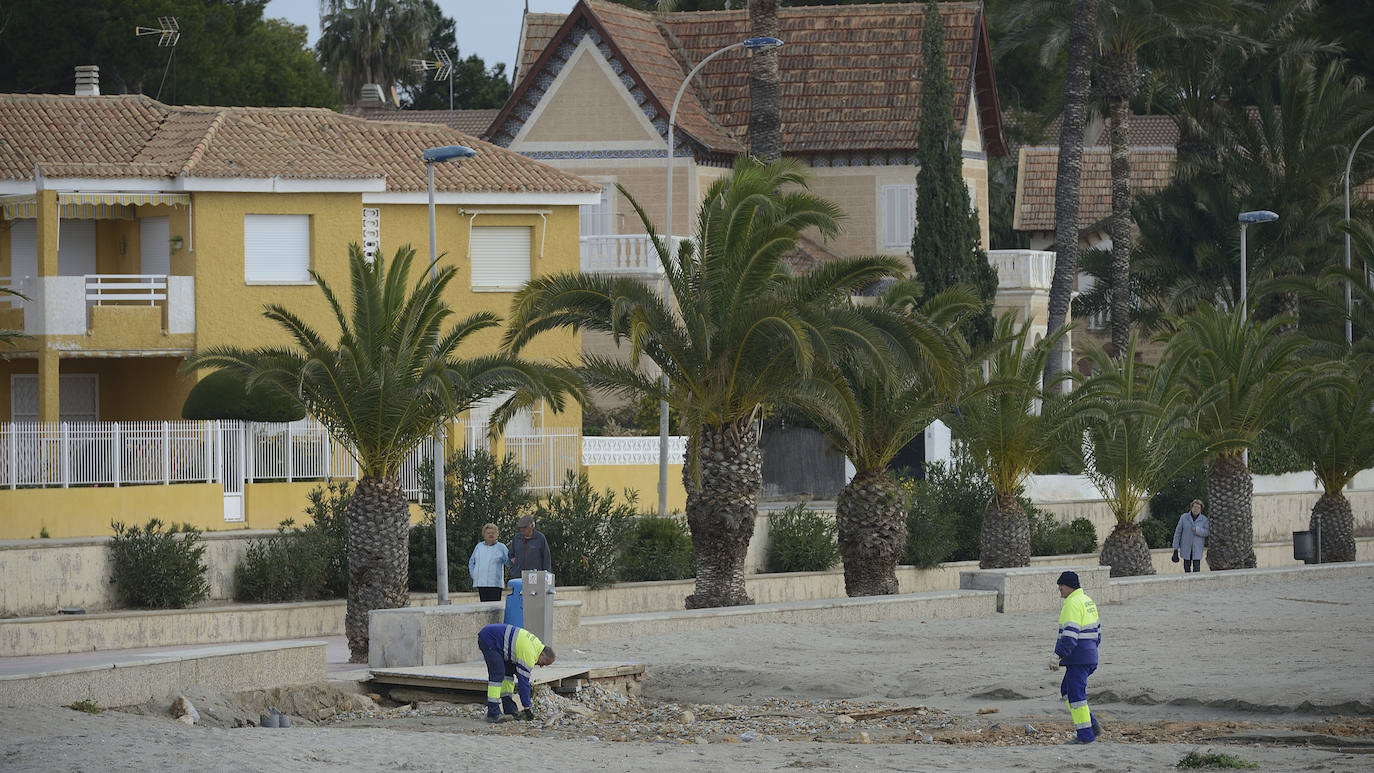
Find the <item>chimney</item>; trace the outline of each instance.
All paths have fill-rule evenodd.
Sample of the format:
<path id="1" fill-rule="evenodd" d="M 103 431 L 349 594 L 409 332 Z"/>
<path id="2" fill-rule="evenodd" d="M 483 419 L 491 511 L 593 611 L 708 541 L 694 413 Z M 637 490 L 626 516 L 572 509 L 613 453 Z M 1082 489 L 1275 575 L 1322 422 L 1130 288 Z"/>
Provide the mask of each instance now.
<path id="1" fill-rule="evenodd" d="M 99 79 L 99 67 L 95 65 L 84 65 L 75 67 L 76 77 L 75 96 L 100 96 Z"/>
<path id="2" fill-rule="evenodd" d="M 363 84 L 359 102 L 359 107 L 372 108 L 382 108 L 386 106 L 385 96 L 381 86 L 377 84 Z"/>

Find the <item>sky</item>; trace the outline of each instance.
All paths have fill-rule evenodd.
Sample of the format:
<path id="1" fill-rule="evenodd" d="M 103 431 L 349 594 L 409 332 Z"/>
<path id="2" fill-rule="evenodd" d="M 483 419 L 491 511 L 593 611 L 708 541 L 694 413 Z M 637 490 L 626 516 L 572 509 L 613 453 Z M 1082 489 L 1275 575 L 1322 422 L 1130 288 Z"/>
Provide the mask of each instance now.
<path id="1" fill-rule="evenodd" d="M 464 58 L 475 53 L 490 67 L 499 62 L 506 64 L 506 74 L 512 72 L 525 0 L 437 0 L 444 15 L 455 20 L 459 53 Z M 265 18 L 284 18 L 293 24 L 306 26 L 309 30 L 309 44 L 313 47 L 319 36 L 319 0 L 269 0 L 264 14 Z M 528 0 L 530 12 L 567 13 L 575 4 L 576 0 Z"/>

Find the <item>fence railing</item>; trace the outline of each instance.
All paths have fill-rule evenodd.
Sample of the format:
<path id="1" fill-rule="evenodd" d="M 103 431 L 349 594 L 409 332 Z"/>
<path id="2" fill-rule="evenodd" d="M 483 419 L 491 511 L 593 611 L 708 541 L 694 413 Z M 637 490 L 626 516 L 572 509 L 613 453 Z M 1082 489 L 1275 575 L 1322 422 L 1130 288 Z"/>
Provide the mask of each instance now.
<path id="1" fill-rule="evenodd" d="M 643 234 L 584 236 L 580 238 L 581 271 L 594 272 L 658 275 L 662 270 L 657 251 L 648 235 Z M 684 237 L 669 237 L 669 249 L 675 253 Z"/>
<path id="2" fill-rule="evenodd" d="M 102 305 L 118 303 L 132 303 L 152 305 L 158 302 L 167 300 L 168 284 L 168 275 L 112 274 L 93 274 L 84 276 L 86 300 L 96 305 Z"/>
<path id="3" fill-rule="evenodd" d="M 30 287 L 31 281 L 30 277 L 0 277 L 0 289 L 9 290 L 30 298 L 32 291 Z M 15 308 L 23 308 L 25 302 L 24 298 L 6 293 L 0 293 L 0 307 Z"/>
<path id="4" fill-rule="evenodd" d="M 588 466 L 605 465 L 658 465 L 660 442 L 659 436 L 584 436 L 581 442 L 583 464 Z M 668 464 L 682 464 L 685 454 L 686 436 L 669 436 L 668 441 Z"/>
<path id="5" fill-rule="evenodd" d="M 312 418 L 288 423 L 265 423 L 230 421 L 26 422 L 0 423 L 0 489 L 90 486 L 168 485 L 182 483 L 284 482 L 358 478 L 358 466 L 349 451 Z M 539 432 L 504 437 L 504 448 L 530 476 L 527 489 L 538 494 L 559 488 L 567 471 L 580 469 L 580 449 L 576 432 Z M 433 457 L 431 444 L 423 441 L 404 461 L 400 475 L 402 487 L 411 500 L 428 498 L 421 488 L 420 468 Z M 447 430 L 458 447 L 487 449 L 486 427 L 455 420 Z"/>

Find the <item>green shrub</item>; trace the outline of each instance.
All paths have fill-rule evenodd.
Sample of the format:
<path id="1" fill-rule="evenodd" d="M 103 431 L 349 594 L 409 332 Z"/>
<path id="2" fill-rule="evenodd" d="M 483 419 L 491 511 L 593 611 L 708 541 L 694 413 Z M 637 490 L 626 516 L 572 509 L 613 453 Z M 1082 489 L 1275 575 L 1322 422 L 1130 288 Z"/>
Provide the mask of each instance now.
<path id="1" fill-rule="evenodd" d="M 837 528 L 835 522 L 808 509 L 804 503 L 799 503 L 772 517 L 770 527 L 770 538 L 767 554 L 768 571 L 773 573 L 829 570 L 840 560 L 836 534 Z"/>
<path id="2" fill-rule="evenodd" d="M 630 528 L 621 557 L 620 581 L 633 582 L 684 579 L 694 577 L 694 554 L 689 529 L 682 518 L 645 515 L 638 518 Z"/>
<path id="3" fill-rule="evenodd" d="M 193 386 L 184 402 L 181 415 L 183 419 L 200 420 L 229 419 L 265 422 L 285 422 L 299 420 L 306 415 L 304 406 L 274 387 L 261 383 L 250 392 L 245 389 L 244 380 L 230 371 L 220 370 L 209 373 Z"/>
<path id="4" fill-rule="evenodd" d="M 136 526 L 127 527 L 121 522 L 111 522 L 115 534 L 110 545 L 113 569 L 112 583 L 125 606 L 140 608 L 183 608 L 199 602 L 208 596 L 209 584 L 206 578 L 207 567 L 203 560 L 205 549 L 199 529 L 183 525 L 181 534 L 175 527 L 164 530 L 161 520 L 153 518 L 141 529 Z"/>
<path id="5" fill-rule="evenodd" d="M 1187 769 L 1213 768 L 1232 769 L 1244 769 L 1257 768 L 1258 764 L 1244 760 L 1236 755 L 1209 751 L 1205 753 L 1194 751 L 1187 754 L 1176 764 L 1176 768 Z"/>
<path id="6" fill-rule="evenodd" d="M 315 487 L 308 495 L 306 514 L 312 522 L 302 529 L 309 535 L 309 541 L 317 547 L 324 559 L 324 580 L 322 598 L 345 598 L 348 592 L 347 522 L 345 512 L 351 496 L 351 484 L 345 481 L 335 482 L 329 481 L 322 487 Z"/>
<path id="7" fill-rule="evenodd" d="M 1084 518 L 1077 518 L 1067 524 L 1060 524 L 1052 515 L 1033 507 L 1027 507 L 1027 513 L 1030 525 L 1031 554 L 1035 556 L 1056 555 L 1069 555 L 1093 553 L 1097 552 L 1097 541 L 1095 529 L 1091 522 Z"/>
<path id="8" fill-rule="evenodd" d="M 1250 467 L 1253 474 L 1277 474 L 1308 471 L 1312 466 L 1299 456 L 1284 440 L 1281 434 L 1265 429 L 1259 435 L 1257 444 L 1250 453 L 1249 460 Z"/>
<path id="9" fill-rule="evenodd" d="M 1172 546 L 1172 539 L 1181 513 L 1161 518 L 1150 517 L 1143 519 L 1139 522 L 1148 546 L 1152 549 L 1166 548 Z"/>
<path id="10" fill-rule="evenodd" d="M 450 455 L 445 466 L 445 518 L 449 591 L 472 591 L 467 562 L 476 543 L 482 539 L 482 526 L 489 522 L 497 524 L 501 540 L 508 541 L 516 532 L 515 524 L 519 517 L 531 512 L 536 498 L 524 490 L 529 475 L 509 456 L 499 460 L 486 450 L 479 449 L 469 453 L 461 450 Z M 422 504 L 423 520 L 410 530 L 409 586 L 411 590 L 434 591 L 437 577 L 434 505 L 430 496 Z M 433 491 L 433 464 L 424 464 L 419 471 L 422 489 L 427 492 Z"/>
<path id="11" fill-rule="evenodd" d="M 250 541 L 243 560 L 235 567 L 235 598 L 240 601 L 255 602 L 277 602 L 311 600 L 326 597 L 329 566 L 329 557 L 322 542 L 324 535 L 321 530 L 296 529 L 291 518 L 280 524 L 275 534 Z"/>
<path id="12" fill-rule="evenodd" d="M 945 561 L 976 560 L 979 556 L 979 536 L 983 512 L 994 491 L 991 483 L 978 465 L 968 457 L 958 456 L 949 464 L 936 462 L 925 465 L 925 478 L 918 481 L 903 480 L 902 486 L 908 495 L 908 537 L 903 563 L 929 568 Z"/>
<path id="13" fill-rule="evenodd" d="M 560 490 L 538 505 L 537 525 L 548 541 L 553 571 L 559 585 L 583 585 L 598 589 L 613 584 L 618 576 L 622 552 L 636 520 L 638 494 L 631 489 L 624 492 L 624 502 L 619 502 L 611 488 L 599 492 L 592 487 L 585 473 L 568 472 Z"/>

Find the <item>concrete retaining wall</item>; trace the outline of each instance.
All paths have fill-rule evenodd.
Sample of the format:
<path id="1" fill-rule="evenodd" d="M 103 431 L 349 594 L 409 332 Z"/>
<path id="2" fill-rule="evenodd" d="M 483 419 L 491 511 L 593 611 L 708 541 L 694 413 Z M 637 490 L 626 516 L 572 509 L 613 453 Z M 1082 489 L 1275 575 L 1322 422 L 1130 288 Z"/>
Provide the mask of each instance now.
<path id="1" fill-rule="evenodd" d="M 287 685 L 319 683 L 326 679 L 326 644 L 320 640 L 263 644 L 238 644 L 184 651 L 122 656 L 119 660 L 94 666 L 37 674 L 0 675 L 0 706 L 43 706 L 66 705 L 83 700 L 93 700 L 102 706 L 127 706 L 182 693 L 191 684 L 226 691 L 266 689 Z"/>
<path id="2" fill-rule="evenodd" d="M 504 605 L 498 601 L 467 604 L 372 611 L 369 617 L 369 668 L 392 668 L 465 662 L 482 659 L 476 640 L 481 627 L 503 621 Z M 555 646 L 571 642 L 580 623 L 581 602 L 562 600 L 554 603 L 554 635 L 548 644 Z"/>
<path id="3" fill-rule="evenodd" d="M 1082 588 L 1092 588 L 1090 595 L 1099 604 L 1109 603 L 1114 599 L 1109 578 L 1110 568 L 1098 565 L 1076 565 L 1062 564 L 1057 566 L 1046 566 L 964 571 L 960 573 L 960 589 L 994 590 L 997 595 L 996 612 L 1009 612 L 1056 610 L 1062 605 L 1056 580 L 1063 571 L 1070 570 L 1078 574 Z"/>

